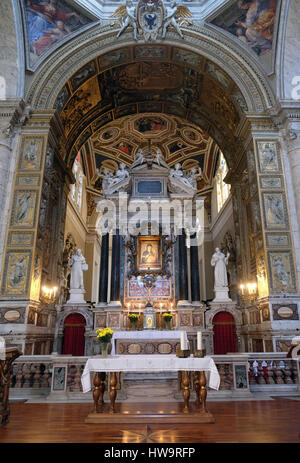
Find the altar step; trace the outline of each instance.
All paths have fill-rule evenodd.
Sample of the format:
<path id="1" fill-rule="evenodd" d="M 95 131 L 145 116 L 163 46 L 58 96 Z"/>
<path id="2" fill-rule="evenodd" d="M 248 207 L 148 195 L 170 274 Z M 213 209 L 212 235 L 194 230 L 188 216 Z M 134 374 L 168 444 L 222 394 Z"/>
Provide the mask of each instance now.
<path id="1" fill-rule="evenodd" d="M 179 401 L 175 397 L 178 392 L 177 373 L 167 373 L 163 372 L 157 373 L 126 373 L 124 376 L 124 392 L 128 402 L 175 402 Z"/>

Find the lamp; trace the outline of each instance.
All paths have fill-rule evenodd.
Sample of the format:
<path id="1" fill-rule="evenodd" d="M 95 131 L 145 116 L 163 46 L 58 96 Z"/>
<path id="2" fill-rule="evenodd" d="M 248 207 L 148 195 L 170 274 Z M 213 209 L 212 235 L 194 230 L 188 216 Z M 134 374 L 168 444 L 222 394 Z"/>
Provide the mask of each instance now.
<path id="1" fill-rule="evenodd" d="M 48 305 L 55 302 L 56 298 L 56 294 L 58 289 L 56 286 L 50 287 L 45 286 L 47 285 L 43 285 L 40 299 L 43 304 Z"/>
<path id="2" fill-rule="evenodd" d="M 252 303 L 252 304 L 256 301 L 257 297 L 257 283 L 253 282 L 247 282 L 240 284 L 239 288 L 240 290 L 240 298 L 244 304 L 248 302 L 248 301 Z"/>

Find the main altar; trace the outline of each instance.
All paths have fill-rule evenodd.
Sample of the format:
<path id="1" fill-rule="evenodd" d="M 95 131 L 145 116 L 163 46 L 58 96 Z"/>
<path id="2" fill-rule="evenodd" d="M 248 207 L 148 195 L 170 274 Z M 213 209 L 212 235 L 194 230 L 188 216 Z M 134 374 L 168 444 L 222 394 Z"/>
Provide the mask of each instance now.
<path id="1" fill-rule="evenodd" d="M 116 333 L 133 330 L 137 333 L 142 331 L 157 332 L 156 337 L 148 336 L 147 342 L 136 341 L 139 335 L 132 334 L 128 339 L 119 340 L 116 352 L 120 354 L 175 354 L 178 341 L 169 331 L 184 331 L 192 351 L 196 348 L 197 333 L 201 332 L 202 348 L 212 354 L 212 330 L 205 327 L 205 313 L 207 306 L 201 302 L 201 251 L 203 232 L 204 198 L 197 194 L 197 181 L 202 176 L 200 166 L 186 166 L 176 163 L 172 169 L 168 166 L 160 149 L 149 140 L 148 144 L 137 150 L 134 161 L 130 167 L 120 162 L 114 173 L 106 167 L 96 171 L 102 186 L 102 193 L 93 196 L 98 216 L 97 234 L 101 236 L 100 267 L 98 286 L 98 300 L 93 303 L 86 301 L 82 275 L 71 275 L 80 268 L 87 276 L 91 271 L 79 249 L 69 257 L 68 263 L 72 265 L 70 282 L 81 282 L 81 286 L 69 287 L 69 298 L 57 318 L 53 351 L 61 353 L 64 333 L 64 321 L 69 314 L 80 313 L 86 319 L 84 355 L 99 355 L 100 348 L 95 331 L 108 326 Z M 225 289 L 216 289 L 216 300 L 211 304 L 213 311 L 218 305 L 233 310 L 236 303 L 230 300 Z"/>
<path id="2" fill-rule="evenodd" d="M 87 361 L 81 379 L 84 394 L 92 389 L 91 377 L 94 373 L 93 384 L 93 409 L 84 422 L 106 424 L 119 423 L 134 424 L 143 422 L 150 423 L 160 423 L 164 418 L 168 418 L 168 423 L 214 423 L 214 417 L 207 409 L 206 403 L 207 391 L 207 376 L 209 387 L 218 390 L 220 383 L 220 377 L 213 359 L 209 357 L 199 358 L 193 356 L 186 358 L 180 358 L 174 355 L 163 355 L 157 358 L 151 355 L 144 356 L 132 355 L 128 356 L 114 356 L 104 359 L 98 359 L 92 358 Z M 145 411 L 143 404 L 139 404 L 133 411 L 129 411 L 123 404 L 116 404 L 117 392 L 117 374 L 121 372 L 143 372 L 145 371 L 158 372 L 165 371 L 177 372 L 181 376 L 183 404 L 178 404 L 175 410 L 165 412 L 158 408 L 158 404 L 151 404 L 151 411 Z M 106 378 L 109 374 L 108 386 L 109 390 L 109 404 L 104 402 L 104 394 L 106 387 Z M 194 403 L 190 404 L 190 391 L 191 387 L 195 390 L 196 399 Z"/>

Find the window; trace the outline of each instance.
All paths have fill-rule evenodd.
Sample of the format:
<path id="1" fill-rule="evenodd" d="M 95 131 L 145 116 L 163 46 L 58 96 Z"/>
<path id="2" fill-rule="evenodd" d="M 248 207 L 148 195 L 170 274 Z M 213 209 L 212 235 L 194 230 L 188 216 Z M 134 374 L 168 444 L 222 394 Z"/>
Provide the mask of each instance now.
<path id="1" fill-rule="evenodd" d="M 228 172 L 228 169 L 226 161 L 223 155 L 224 154 L 220 152 L 219 161 L 219 163 L 216 174 L 217 198 L 217 204 L 218 212 L 220 211 L 223 205 L 227 199 L 230 193 L 230 185 L 226 184 L 224 181 L 224 179 Z"/>

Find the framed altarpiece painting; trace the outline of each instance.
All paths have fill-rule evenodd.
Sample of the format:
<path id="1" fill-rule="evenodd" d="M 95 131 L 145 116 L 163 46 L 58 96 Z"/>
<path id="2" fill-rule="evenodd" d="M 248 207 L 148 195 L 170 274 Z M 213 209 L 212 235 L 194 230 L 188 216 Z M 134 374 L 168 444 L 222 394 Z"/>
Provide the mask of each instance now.
<path id="1" fill-rule="evenodd" d="M 161 237 L 157 236 L 138 236 L 137 268 L 139 272 L 152 271 L 162 271 L 162 262 L 161 241 Z"/>

